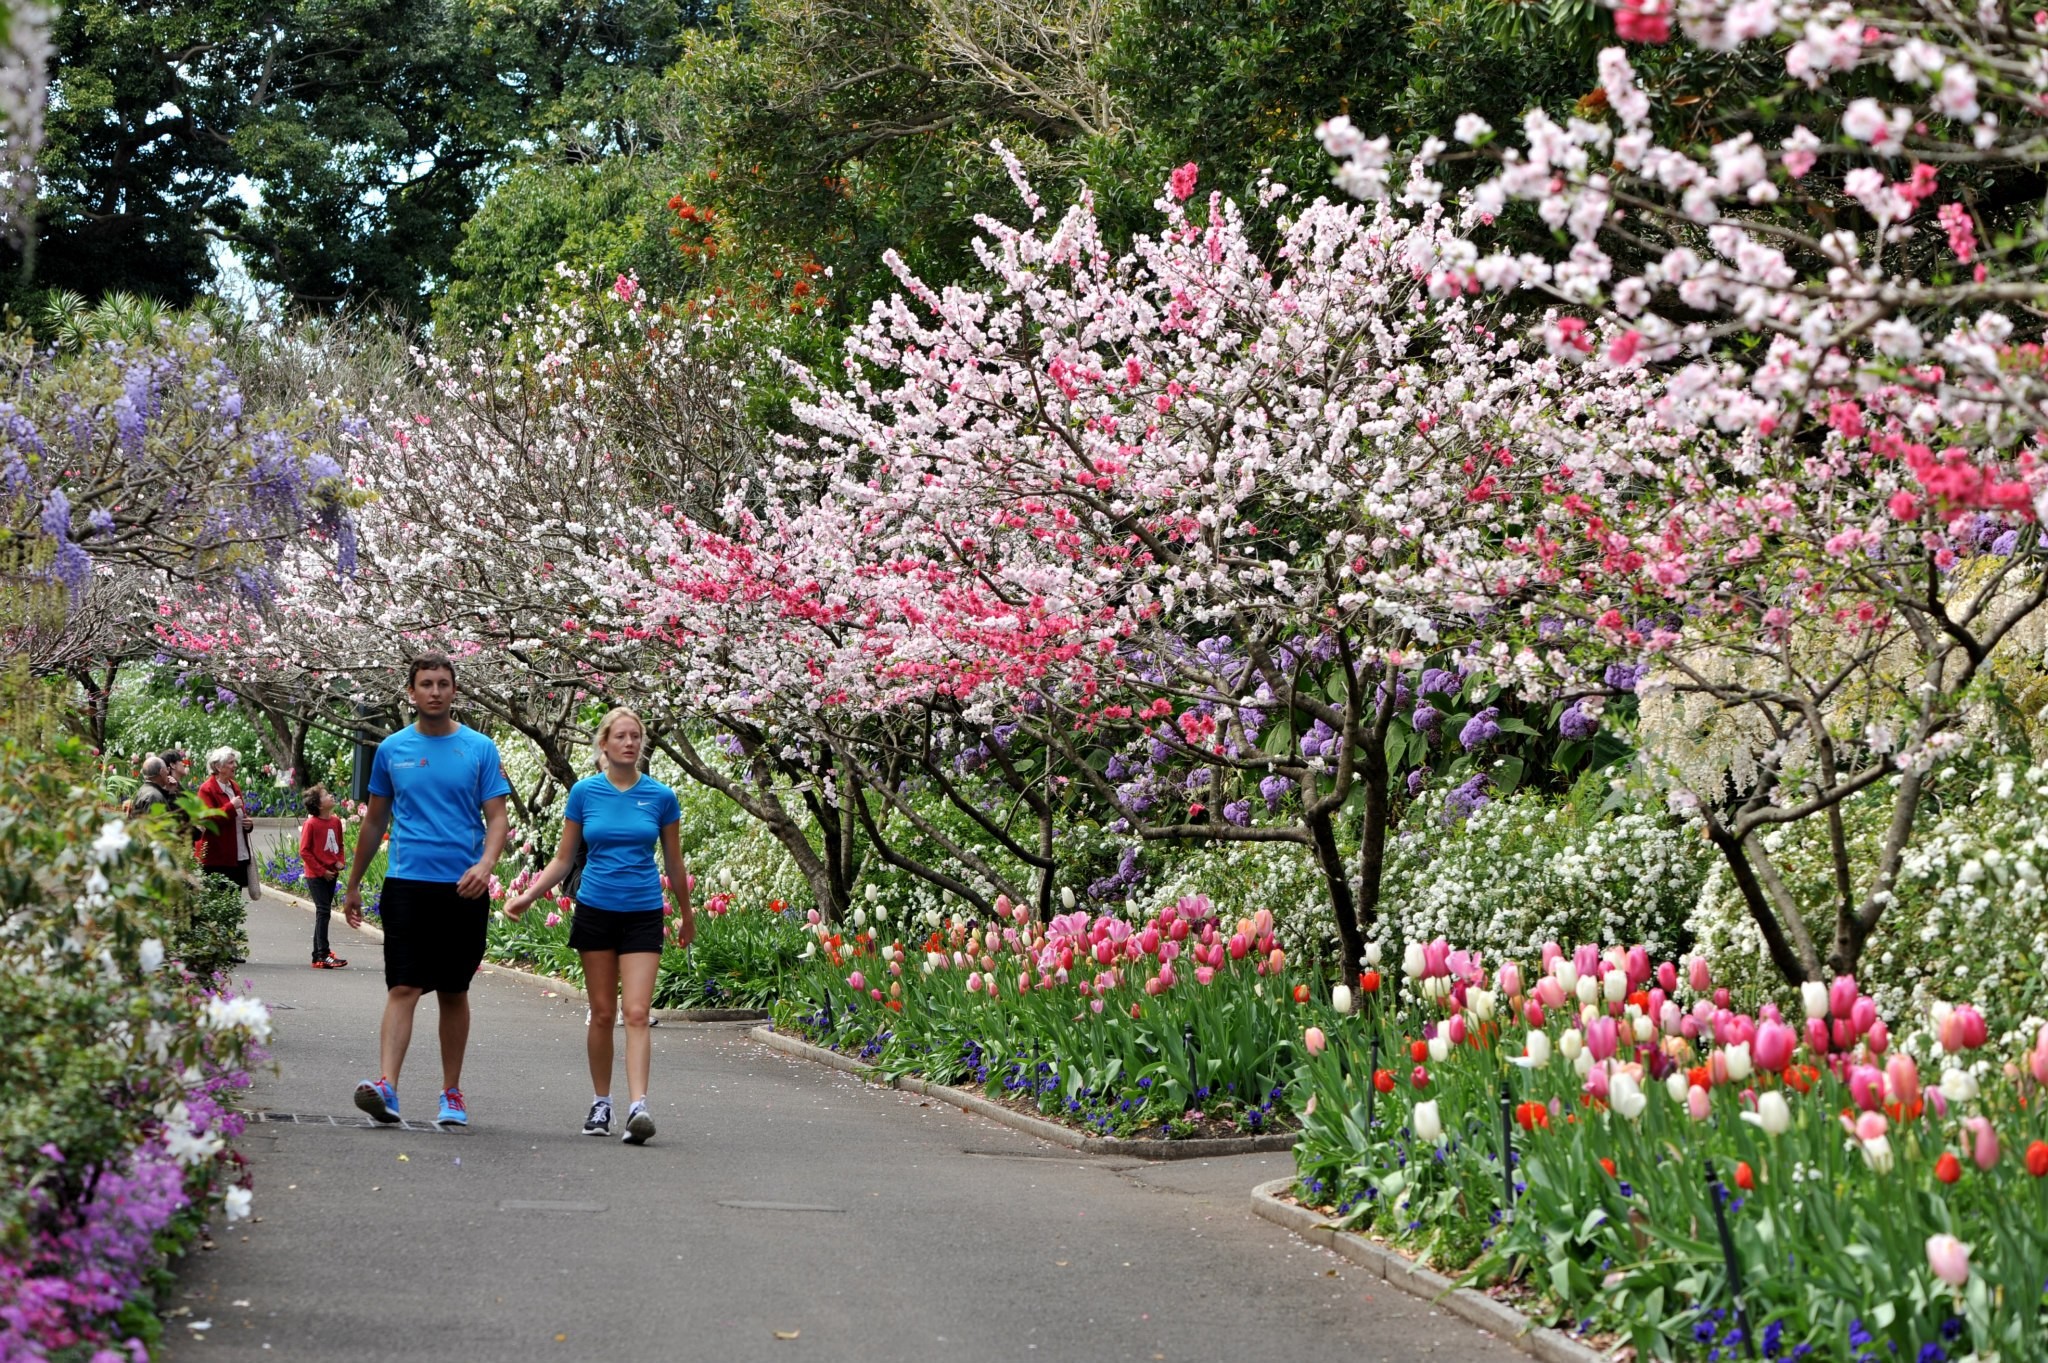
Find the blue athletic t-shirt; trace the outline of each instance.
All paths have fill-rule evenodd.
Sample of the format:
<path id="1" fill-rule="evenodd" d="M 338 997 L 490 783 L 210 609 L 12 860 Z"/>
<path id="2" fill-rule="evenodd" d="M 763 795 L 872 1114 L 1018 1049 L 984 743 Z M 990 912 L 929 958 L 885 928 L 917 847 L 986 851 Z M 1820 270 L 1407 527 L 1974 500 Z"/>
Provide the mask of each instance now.
<path id="1" fill-rule="evenodd" d="M 620 792 L 607 776 L 599 773 L 579 781 L 570 791 L 564 815 L 565 821 L 578 822 L 589 856 L 577 888 L 576 903 L 586 908 L 625 912 L 641 912 L 663 908 L 663 891 L 655 857 L 661 829 L 680 821 L 680 806 L 672 789 L 644 774 L 632 789 Z"/>
<path id="2" fill-rule="evenodd" d="M 382 740 L 375 753 L 368 786 L 369 794 L 391 800 L 391 877 L 453 884 L 482 857 L 485 839 L 482 808 L 487 800 L 509 795 L 510 790 L 495 743 L 473 730 L 461 725 L 452 734 L 430 738 L 411 725 Z"/>

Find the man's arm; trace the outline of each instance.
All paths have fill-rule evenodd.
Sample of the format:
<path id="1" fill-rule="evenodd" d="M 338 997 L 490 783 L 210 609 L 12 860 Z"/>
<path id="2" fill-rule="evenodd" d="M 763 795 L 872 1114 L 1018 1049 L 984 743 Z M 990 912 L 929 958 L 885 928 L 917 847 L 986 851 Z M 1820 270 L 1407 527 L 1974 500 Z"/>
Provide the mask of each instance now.
<path id="1" fill-rule="evenodd" d="M 360 928 L 362 917 L 361 882 L 375 854 L 383 842 L 389 823 L 390 797 L 371 795 L 359 830 L 344 897 L 345 914 L 351 928 Z"/>
<path id="2" fill-rule="evenodd" d="M 509 837 L 509 819 L 506 796 L 498 796 L 484 802 L 483 811 L 486 825 L 486 840 L 482 858 L 464 873 L 457 887 L 457 893 L 465 897 L 474 897 L 488 892 L 492 875 Z"/>

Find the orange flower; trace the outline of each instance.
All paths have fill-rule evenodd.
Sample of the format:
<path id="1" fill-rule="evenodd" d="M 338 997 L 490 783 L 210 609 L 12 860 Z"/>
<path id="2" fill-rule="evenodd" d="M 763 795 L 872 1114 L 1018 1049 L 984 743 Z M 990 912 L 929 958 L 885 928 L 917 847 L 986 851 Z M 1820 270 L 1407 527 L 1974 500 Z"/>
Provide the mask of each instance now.
<path id="1" fill-rule="evenodd" d="M 2025 1166 L 2032 1177 L 2039 1178 L 2048 1177 L 2048 1143 L 2041 1140 L 2035 1140 L 2028 1147 L 2025 1153 Z"/>
<path id="2" fill-rule="evenodd" d="M 1735 1174 L 1735 1184 L 1744 1191 L 1753 1191 L 1755 1184 L 1754 1174 L 1751 1166 L 1747 1161 L 1737 1163 Z"/>
<path id="3" fill-rule="evenodd" d="M 1374 993 L 1379 990 L 1381 981 L 1379 973 L 1375 970 L 1368 970 L 1361 973 L 1359 977 L 1359 984 L 1362 991 L 1368 993 Z"/>
<path id="4" fill-rule="evenodd" d="M 1308 987 L 1305 983 L 1296 985 L 1293 990 L 1293 999 L 1298 1004 L 1308 1003 L 1310 995 Z"/>
<path id="5" fill-rule="evenodd" d="M 1705 1089 L 1711 1088 L 1713 1082 L 1710 1067 L 1705 1065 L 1691 1067 L 1687 1073 L 1689 1086 Z"/>
<path id="6" fill-rule="evenodd" d="M 1944 1184 L 1954 1184 L 1959 1180 L 1962 1172 L 1960 1162 L 1953 1152 L 1944 1152 L 1937 1161 L 1935 1168 L 1935 1177 Z"/>
<path id="7" fill-rule="evenodd" d="M 903 1010 L 903 1004 L 901 1000 L 891 998 L 886 1003 L 886 1007 L 893 1011 L 900 1012 Z"/>
<path id="8" fill-rule="evenodd" d="M 1785 1077 L 1788 1086 L 1802 1094 L 1809 1092 L 1818 1076 L 1819 1072 L 1813 1065 L 1794 1065 L 1786 1070 Z"/>
<path id="9" fill-rule="evenodd" d="M 1532 1131 L 1548 1128 L 1550 1117 L 1547 1106 L 1541 1103 L 1531 1101 L 1518 1104 L 1514 1114 L 1516 1122 L 1525 1130 Z"/>
<path id="10" fill-rule="evenodd" d="M 1600 1157 L 1598 1162 L 1605 1172 L 1611 1177 L 1618 1177 L 1616 1166 L 1612 1159 L 1608 1157 Z"/>
<path id="11" fill-rule="evenodd" d="M 1391 1093 L 1396 1085 L 1392 1071 L 1385 1069 L 1379 1069 L 1374 1073 L 1373 1081 L 1375 1088 L 1381 1093 Z"/>
<path id="12" fill-rule="evenodd" d="M 1422 1040 L 1414 1040 L 1410 1046 L 1411 1060 L 1417 1064 L 1425 1062 L 1428 1056 L 1428 1047 L 1426 1042 Z"/>

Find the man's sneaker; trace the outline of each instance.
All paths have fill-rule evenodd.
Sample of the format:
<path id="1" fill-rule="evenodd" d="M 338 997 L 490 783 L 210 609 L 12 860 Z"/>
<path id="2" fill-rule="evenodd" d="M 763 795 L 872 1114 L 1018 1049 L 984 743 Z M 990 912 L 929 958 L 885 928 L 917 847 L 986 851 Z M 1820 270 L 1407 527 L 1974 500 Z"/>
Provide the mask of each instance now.
<path id="1" fill-rule="evenodd" d="M 398 1100 L 394 1087 L 384 1078 L 373 1081 L 363 1081 L 356 1088 L 354 1097 L 355 1105 L 379 1123 L 396 1123 L 400 1120 Z"/>
<path id="2" fill-rule="evenodd" d="M 347 960 L 334 955 L 330 952 L 324 960 L 324 968 L 331 969 L 340 969 L 347 968 L 349 964 Z"/>
<path id="3" fill-rule="evenodd" d="M 645 1144 L 655 1133 L 655 1123 L 643 1099 L 632 1104 L 627 1115 L 625 1133 L 622 1138 L 624 1143 L 636 1145 Z"/>
<path id="4" fill-rule="evenodd" d="M 613 1112 L 611 1101 L 601 1098 L 594 1101 L 583 1125 L 583 1134 L 590 1136 L 607 1136 L 610 1132 Z"/>
<path id="5" fill-rule="evenodd" d="M 311 968 L 316 969 L 327 969 L 332 968 L 330 962 L 323 958 L 317 958 L 311 961 Z"/>
<path id="6" fill-rule="evenodd" d="M 437 1125 L 444 1126 L 466 1127 L 468 1121 L 464 1099 L 459 1088 L 451 1088 L 441 1091 L 438 1114 L 435 1120 Z"/>

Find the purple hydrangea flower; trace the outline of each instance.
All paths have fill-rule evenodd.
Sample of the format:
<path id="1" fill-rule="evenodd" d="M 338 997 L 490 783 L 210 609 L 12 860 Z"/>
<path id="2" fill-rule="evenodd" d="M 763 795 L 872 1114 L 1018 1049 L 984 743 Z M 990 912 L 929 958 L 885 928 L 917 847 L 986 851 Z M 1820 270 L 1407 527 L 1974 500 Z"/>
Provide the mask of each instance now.
<path id="1" fill-rule="evenodd" d="M 1622 692 L 1634 692 L 1642 677 L 1648 670 L 1648 664 L 1615 663 L 1607 666 L 1603 675 L 1603 682 L 1609 689 Z"/>
<path id="2" fill-rule="evenodd" d="M 1418 689 L 1425 695 L 1435 694 L 1449 696 L 1456 696 L 1461 688 L 1461 682 L 1457 674 L 1445 669 L 1432 667 L 1425 670 L 1422 674 Z"/>
<path id="3" fill-rule="evenodd" d="M 1251 803 L 1249 799 L 1239 799 L 1225 804 L 1221 812 L 1225 821 L 1233 825 L 1242 827 L 1250 825 Z"/>
<path id="4" fill-rule="evenodd" d="M 1472 716 L 1461 729 L 1458 739 L 1465 750 L 1471 751 L 1499 737 L 1502 731 L 1497 721 L 1499 713 L 1498 707 L 1489 706 Z"/>
<path id="5" fill-rule="evenodd" d="M 1311 757 L 1320 756 L 1335 756 L 1336 738 L 1335 731 L 1318 718 L 1308 734 L 1304 735 L 1300 745 L 1303 755 Z"/>
<path id="6" fill-rule="evenodd" d="M 1294 783 L 1290 778 L 1276 774 L 1265 776 L 1260 783 L 1259 790 L 1267 805 L 1269 812 L 1277 812 L 1283 799 L 1294 787 Z"/>
<path id="7" fill-rule="evenodd" d="M 1480 808 L 1489 803 L 1491 799 L 1484 793 L 1489 778 L 1483 773 L 1476 773 L 1446 794 L 1444 818 L 1446 822 L 1467 819 Z"/>
<path id="8" fill-rule="evenodd" d="M 1574 741 L 1583 741 L 1591 738 L 1599 732 L 1600 722 L 1599 717 L 1585 708 L 1582 702 L 1575 702 L 1560 715 L 1559 730 L 1564 738 Z"/>
<path id="9" fill-rule="evenodd" d="M 1427 734 L 1434 733 L 1442 723 L 1443 713 L 1425 702 L 1418 705 L 1411 718 L 1412 727 L 1417 731 Z"/>
<path id="10" fill-rule="evenodd" d="M 2000 556 L 2010 556 L 2017 550 L 2020 532 L 2016 529 L 2008 529 L 1997 536 L 1990 546 L 1990 553 Z"/>
<path id="11" fill-rule="evenodd" d="M 1411 798 L 1418 798 L 1427 784 L 1429 772 L 1428 767 L 1417 767 L 1408 773 L 1406 779 L 1406 787 Z"/>

